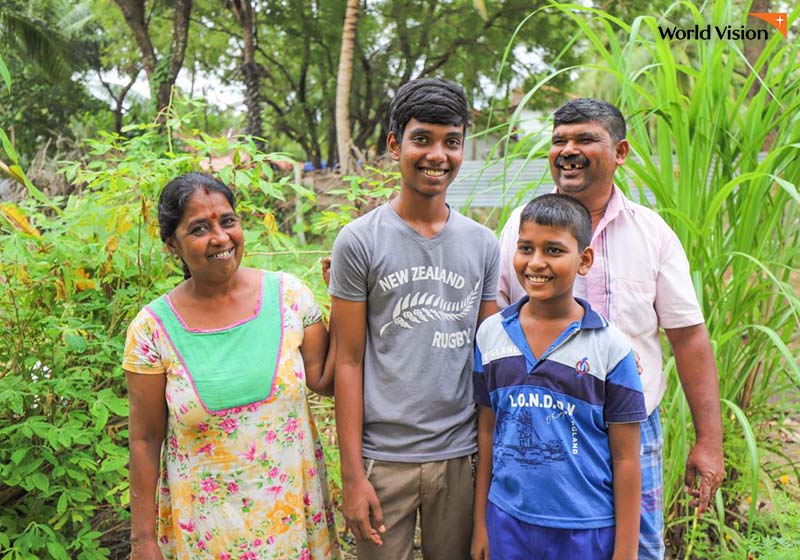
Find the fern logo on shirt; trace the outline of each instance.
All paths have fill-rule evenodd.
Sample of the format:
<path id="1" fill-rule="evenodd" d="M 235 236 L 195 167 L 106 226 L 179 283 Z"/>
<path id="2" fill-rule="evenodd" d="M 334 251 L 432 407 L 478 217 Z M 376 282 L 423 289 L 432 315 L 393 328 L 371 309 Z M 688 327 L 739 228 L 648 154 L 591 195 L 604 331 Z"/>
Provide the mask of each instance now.
<path id="1" fill-rule="evenodd" d="M 441 324 L 443 328 L 448 324 L 462 320 L 473 310 L 479 298 L 481 282 L 477 282 L 468 294 L 460 300 L 450 300 L 437 293 L 423 289 L 414 289 L 414 282 L 434 280 L 455 289 L 463 288 L 467 282 L 462 275 L 442 268 L 430 266 L 415 266 L 388 274 L 378 280 L 378 286 L 385 292 L 408 284 L 412 288 L 409 292 L 400 294 L 392 312 L 391 320 L 382 326 L 379 332 L 381 337 L 391 328 L 398 328 L 412 330 L 424 324 L 433 323 Z M 437 348 L 459 348 L 472 344 L 473 328 L 469 328 L 456 331 L 435 330 L 432 336 L 431 346 Z"/>

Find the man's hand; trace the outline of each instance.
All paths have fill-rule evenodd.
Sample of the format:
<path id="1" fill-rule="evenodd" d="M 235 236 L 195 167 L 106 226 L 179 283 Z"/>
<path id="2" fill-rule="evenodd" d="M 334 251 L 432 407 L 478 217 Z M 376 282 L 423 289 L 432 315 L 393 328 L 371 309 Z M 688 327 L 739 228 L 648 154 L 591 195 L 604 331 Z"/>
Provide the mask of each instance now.
<path id="1" fill-rule="evenodd" d="M 370 541 L 377 545 L 382 545 L 380 534 L 385 532 L 385 528 L 380 504 L 372 484 L 364 476 L 354 483 L 347 483 L 343 481 L 342 498 L 342 511 L 347 527 L 358 541 Z M 370 521 L 370 514 L 375 523 L 374 528 Z"/>
<path id="2" fill-rule="evenodd" d="M 724 463 L 722 447 L 722 436 L 721 409 L 717 369 L 705 324 L 701 323 L 693 326 L 669 329 L 664 329 L 674 353 L 677 371 L 692 415 L 696 436 L 696 442 L 687 459 L 685 474 L 685 489 L 693 498 L 690 502 L 690 507 L 698 507 L 697 514 L 702 515 L 708 507 L 711 497 L 716 491 L 724 478 Z"/>
<path id="3" fill-rule="evenodd" d="M 685 491 L 694 498 L 690 501 L 690 507 L 697 507 L 698 516 L 702 515 L 708 508 L 711 498 L 716 492 L 723 480 L 725 475 L 722 449 L 715 446 L 698 442 L 691 450 L 687 459 L 685 474 Z"/>

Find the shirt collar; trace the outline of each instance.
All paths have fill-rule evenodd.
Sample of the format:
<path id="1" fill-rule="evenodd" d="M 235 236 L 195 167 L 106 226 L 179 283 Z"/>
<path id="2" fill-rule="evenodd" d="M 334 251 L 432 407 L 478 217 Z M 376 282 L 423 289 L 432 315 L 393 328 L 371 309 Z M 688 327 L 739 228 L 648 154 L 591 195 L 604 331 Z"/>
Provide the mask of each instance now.
<path id="1" fill-rule="evenodd" d="M 622 212 L 633 212 L 633 208 L 629 201 L 622 192 L 616 185 L 612 184 L 612 193 L 603 216 L 595 229 L 593 233 L 593 239 L 610 223 Z"/>
<path id="2" fill-rule="evenodd" d="M 594 311 L 588 301 L 576 297 L 575 299 L 584 309 L 584 315 L 579 324 L 579 329 L 600 329 L 608 326 L 608 322 L 598 313 Z M 521 307 L 530 299 L 526 294 L 518 301 L 502 310 L 503 324 L 507 326 L 514 321 L 518 321 Z"/>

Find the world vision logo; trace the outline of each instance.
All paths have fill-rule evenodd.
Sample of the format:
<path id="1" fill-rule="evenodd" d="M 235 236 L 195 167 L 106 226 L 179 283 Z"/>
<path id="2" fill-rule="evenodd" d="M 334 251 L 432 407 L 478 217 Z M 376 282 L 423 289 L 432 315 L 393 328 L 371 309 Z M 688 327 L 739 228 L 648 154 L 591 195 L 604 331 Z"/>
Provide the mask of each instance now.
<path id="1" fill-rule="evenodd" d="M 675 27 L 668 27 L 658 26 L 659 33 L 662 39 L 675 40 L 701 40 L 708 41 L 714 38 L 721 40 L 769 40 L 769 35 L 767 29 L 749 29 L 744 26 L 737 28 L 730 25 L 722 26 L 708 24 L 703 27 L 696 24 L 693 28 L 683 29 Z M 750 16 L 763 20 L 773 26 L 786 38 L 788 29 L 787 13 L 749 13 Z"/>
<path id="2" fill-rule="evenodd" d="M 768 23 L 774 27 L 787 39 L 788 27 L 788 13 L 759 13 L 751 12 L 749 15 L 760 19 Z"/>

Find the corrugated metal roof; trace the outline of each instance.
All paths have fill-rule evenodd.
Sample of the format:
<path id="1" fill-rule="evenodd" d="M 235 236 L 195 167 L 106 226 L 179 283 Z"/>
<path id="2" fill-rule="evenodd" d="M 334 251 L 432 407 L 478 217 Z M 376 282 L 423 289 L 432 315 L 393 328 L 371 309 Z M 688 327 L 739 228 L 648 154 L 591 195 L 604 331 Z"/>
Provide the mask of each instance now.
<path id="1" fill-rule="evenodd" d="M 465 206 L 487 208 L 504 206 L 510 203 L 520 203 L 542 193 L 551 192 L 554 187 L 547 159 L 534 159 L 530 160 L 497 160 L 491 163 L 484 161 L 464 161 L 457 177 L 447 190 L 447 202 L 458 209 Z"/>
<path id="2" fill-rule="evenodd" d="M 547 159 L 533 159 L 529 160 L 512 159 L 508 160 L 496 160 L 490 163 L 485 161 L 464 161 L 457 177 L 447 190 L 447 202 L 452 206 L 459 209 L 468 208 L 497 208 L 509 205 L 517 206 L 541 194 L 552 192 L 554 187 Z M 644 196 L 651 205 L 655 205 L 655 197 L 651 191 L 645 189 Z M 634 200 L 640 200 L 635 195 Z"/>

